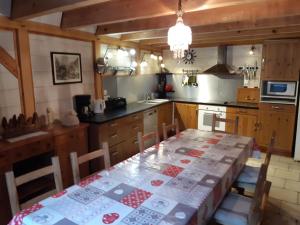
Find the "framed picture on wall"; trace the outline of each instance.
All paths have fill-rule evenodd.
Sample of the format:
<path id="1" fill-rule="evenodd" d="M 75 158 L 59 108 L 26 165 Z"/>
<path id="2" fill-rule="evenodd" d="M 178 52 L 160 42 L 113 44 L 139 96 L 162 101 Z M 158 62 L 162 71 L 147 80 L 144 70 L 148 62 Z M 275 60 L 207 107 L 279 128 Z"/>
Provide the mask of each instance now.
<path id="1" fill-rule="evenodd" d="M 77 53 L 54 52 L 53 52 L 51 52 L 52 74 L 53 72 L 53 84 L 56 85 L 63 84 L 78 83 L 82 83 L 82 74 L 81 59 L 81 55 Z"/>

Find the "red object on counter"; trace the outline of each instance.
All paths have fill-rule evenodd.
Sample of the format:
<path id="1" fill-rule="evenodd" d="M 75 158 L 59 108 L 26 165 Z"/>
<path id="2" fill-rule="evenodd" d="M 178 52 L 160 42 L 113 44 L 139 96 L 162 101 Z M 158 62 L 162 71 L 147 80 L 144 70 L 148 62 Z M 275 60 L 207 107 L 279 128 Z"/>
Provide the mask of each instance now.
<path id="1" fill-rule="evenodd" d="M 170 84 L 166 84 L 165 87 L 165 91 L 167 92 L 171 92 L 173 90 L 173 86 Z"/>

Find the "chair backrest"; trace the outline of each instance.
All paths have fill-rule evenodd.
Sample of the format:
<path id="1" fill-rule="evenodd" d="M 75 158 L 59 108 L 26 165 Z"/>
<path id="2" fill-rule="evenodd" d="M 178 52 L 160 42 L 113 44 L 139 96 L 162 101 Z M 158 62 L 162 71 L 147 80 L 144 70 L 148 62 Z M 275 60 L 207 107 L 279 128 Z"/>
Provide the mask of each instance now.
<path id="1" fill-rule="evenodd" d="M 110 167 L 110 160 L 108 143 L 107 142 L 103 142 L 105 143 L 102 143 L 102 149 L 97 150 L 81 156 L 79 157 L 77 156 L 77 152 L 71 152 L 70 155 L 72 170 L 74 183 L 77 184 L 79 183 L 81 178 L 80 175 L 79 165 L 80 165 L 87 162 L 97 158 L 104 157 L 105 170 L 106 169 L 107 171 Z"/>
<path id="2" fill-rule="evenodd" d="M 270 142 L 268 148 L 266 155 L 264 165 L 265 163 L 268 167 L 271 159 L 271 156 L 274 150 L 274 146 L 275 142 L 276 133 L 277 132 L 273 131 Z"/>
<path id="3" fill-rule="evenodd" d="M 163 137 L 165 141 L 168 137 L 168 132 L 171 130 L 175 130 L 177 136 L 179 133 L 179 126 L 178 119 L 174 119 L 174 123 L 172 124 L 166 125 L 166 123 L 163 123 L 162 125 L 163 133 Z"/>
<path id="4" fill-rule="evenodd" d="M 268 188 L 268 183 L 266 180 L 267 172 L 267 168 L 268 168 L 266 164 L 262 164 L 262 165 L 259 172 L 258 179 L 255 190 L 253 199 L 252 200 L 249 217 L 248 217 L 250 221 L 250 224 L 257 224 L 257 222 L 261 219 L 262 213 L 262 208 L 265 202 L 264 201 L 264 196 L 267 186 Z"/>
<path id="5" fill-rule="evenodd" d="M 6 182 L 8 191 L 12 214 L 14 215 L 21 210 L 42 200 L 47 197 L 48 197 L 63 190 L 63 186 L 62 182 L 61 171 L 58 157 L 51 157 L 52 165 L 36 170 L 20 176 L 15 178 L 13 171 L 9 171 L 5 173 Z M 20 205 L 17 191 L 17 187 L 24 184 L 45 176 L 49 175 L 54 174 L 55 185 L 56 189 L 43 194 L 32 199 Z"/>
<path id="6" fill-rule="evenodd" d="M 212 132 L 226 133 L 228 132 L 217 130 L 216 128 L 217 122 L 232 123 L 234 125 L 234 129 L 233 134 L 237 135 L 238 133 L 238 129 L 239 117 L 237 116 L 234 120 L 232 119 L 226 119 L 218 117 L 216 114 L 213 114 L 212 125 Z"/>
<path id="7" fill-rule="evenodd" d="M 158 145 L 159 145 L 160 142 L 159 135 L 158 131 L 155 131 L 153 132 L 148 133 L 144 135 L 143 136 L 142 132 L 138 132 L 137 138 L 138 138 L 139 149 L 141 154 L 144 152 L 145 148 L 145 141 L 153 139 L 155 139 L 155 144 Z"/>

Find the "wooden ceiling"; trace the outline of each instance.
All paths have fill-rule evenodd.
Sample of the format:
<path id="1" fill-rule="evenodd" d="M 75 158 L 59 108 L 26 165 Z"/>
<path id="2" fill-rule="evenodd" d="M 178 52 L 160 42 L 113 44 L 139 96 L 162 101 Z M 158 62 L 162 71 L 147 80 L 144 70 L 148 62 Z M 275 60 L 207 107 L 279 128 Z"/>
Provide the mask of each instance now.
<path id="1" fill-rule="evenodd" d="M 42 0 L 26 0 L 26 5 L 23 0 L 12 0 L 12 6 L 11 19 L 16 20 L 23 20 L 49 14 L 55 12 L 63 12 L 61 24 L 61 28 L 65 29 L 69 29 L 93 25 L 97 25 L 96 35 L 100 37 L 104 35 L 113 34 L 121 34 L 121 40 L 126 41 L 133 41 L 140 42 L 141 44 L 159 48 L 167 48 L 167 36 L 168 28 L 176 23 L 177 0 Z M 184 23 L 192 27 L 193 35 L 193 46 L 202 46 L 224 44 L 236 44 L 259 43 L 266 39 L 283 38 L 295 38 L 300 37 L 300 0 L 182 0 L 183 8 L 185 12 L 183 17 Z"/>

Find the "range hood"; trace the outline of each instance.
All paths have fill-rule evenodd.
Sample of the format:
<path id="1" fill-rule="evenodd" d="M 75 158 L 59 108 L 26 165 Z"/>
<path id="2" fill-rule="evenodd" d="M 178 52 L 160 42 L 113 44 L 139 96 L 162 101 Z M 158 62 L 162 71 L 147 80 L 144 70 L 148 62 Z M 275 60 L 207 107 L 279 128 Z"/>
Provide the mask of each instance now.
<path id="1" fill-rule="evenodd" d="M 217 64 L 202 72 L 202 74 L 210 74 L 218 76 L 232 76 L 234 75 L 241 76 L 243 75 L 232 66 L 227 64 L 227 46 L 218 46 L 218 55 Z"/>

